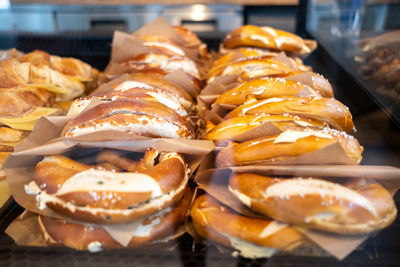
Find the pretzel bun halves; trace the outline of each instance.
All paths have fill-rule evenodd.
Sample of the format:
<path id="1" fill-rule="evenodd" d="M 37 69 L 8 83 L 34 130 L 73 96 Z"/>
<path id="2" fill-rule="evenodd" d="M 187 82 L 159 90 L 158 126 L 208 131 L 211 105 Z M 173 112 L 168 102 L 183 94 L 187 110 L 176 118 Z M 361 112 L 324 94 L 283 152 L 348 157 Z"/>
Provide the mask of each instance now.
<path id="1" fill-rule="evenodd" d="M 28 194 L 36 195 L 39 209 L 49 208 L 55 212 L 82 221 L 100 223 L 121 223 L 152 214 L 177 202 L 183 194 L 188 180 L 186 165 L 183 158 L 178 153 L 161 153 L 153 149 L 146 152 L 144 158 L 150 158 L 146 167 L 139 172 L 117 172 L 82 164 L 63 156 L 47 156 L 37 164 L 33 181 L 24 187 Z"/>
<path id="2" fill-rule="evenodd" d="M 229 247 L 233 247 L 242 256 L 250 258 L 269 257 L 279 250 L 290 250 L 296 248 L 303 240 L 302 235 L 289 225 L 268 219 L 251 218 L 235 213 L 228 208 L 219 204 L 213 198 L 208 195 L 202 195 L 194 201 L 191 210 L 191 216 L 194 227 L 201 236 Z"/>
<path id="3" fill-rule="evenodd" d="M 299 156 L 327 147 L 336 143 L 340 145 L 352 164 L 359 164 L 363 156 L 361 156 L 363 149 L 355 138 L 343 132 L 341 132 L 327 128 L 320 130 L 315 129 L 293 130 L 287 130 L 278 135 L 271 136 L 254 139 L 240 143 L 234 143 L 220 151 L 216 158 L 216 167 L 223 167 L 258 164 L 273 164 L 283 160 L 294 159 Z M 337 163 L 337 158 L 323 158 L 318 163 Z"/>
<path id="4" fill-rule="evenodd" d="M 96 252 L 100 250 L 116 248 L 131 247 L 137 247 L 151 243 L 152 244 L 161 242 L 166 238 L 176 233 L 184 220 L 191 201 L 192 193 L 188 189 L 180 202 L 157 213 L 134 221 L 127 225 L 122 225 L 122 227 L 136 227 L 128 244 L 124 246 L 112 238 L 110 234 L 104 227 L 97 225 L 90 225 L 67 222 L 62 220 L 40 215 L 38 218 L 40 231 L 48 244 L 52 246 L 59 246 L 64 245 L 79 250 L 88 250 L 92 252 Z M 119 225 L 111 226 L 107 226 L 108 227 L 120 227 Z"/>
<path id="5" fill-rule="evenodd" d="M 365 234 L 385 228 L 393 222 L 397 213 L 395 205 L 389 192 L 376 182 L 366 182 L 366 180 L 351 180 L 343 184 L 339 184 L 315 178 L 302 178 L 284 179 L 268 177 L 247 173 L 234 174 L 230 177 L 229 190 L 245 205 L 256 211 L 275 219 L 304 227 L 342 234 Z"/>
<path id="6" fill-rule="evenodd" d="M 296 97 L 293 96 L 289 97 L 276 97 L 268 99 L 256 101 L 249 104 L 241 105 L 226 115 L 225 120 L 237 116 L 250 115 L 277 114 L 285 114 L 285 113 L 314 119 L 326 122 L 334 128 L 351 133 L 355 132 L 355 128 L 351 114 L 347 107 L 340 102 L 332 98 L 318 98 Z"/>
<path id="7" fill-rule="evenodd" d="M 192 129 L 186 118 L 180 115 L 173 110 L 164 105 L 157 102 L 146 101 L 143 99 L 139 100 L 127 99 L 120 99 L 113 101 L 100 104 L 91 109 L 87 110 L 68 122 L 62 131 L 61 136 L 72 137 L 94 132 L 101 130 L 115 130 L 124 131 L 146 136 L 155 137 L 180 138 L 191 139 L 193 135 Z"/>

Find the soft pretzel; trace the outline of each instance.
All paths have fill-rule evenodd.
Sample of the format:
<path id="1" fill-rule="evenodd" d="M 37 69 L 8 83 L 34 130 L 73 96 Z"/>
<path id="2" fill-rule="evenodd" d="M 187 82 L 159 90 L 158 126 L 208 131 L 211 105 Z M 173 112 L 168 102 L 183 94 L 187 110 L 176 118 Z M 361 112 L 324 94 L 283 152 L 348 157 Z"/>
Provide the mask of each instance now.
<path id="1" fill-rule="evenodd" d="M 94 132 L 101 130 L 115 130 L 124 131 L 141 135 L 153 137 L 178 138 L 191 139 L 193 136 L 193 131 L 186 118 L 178 114 L 171 109 L 159 103 L 146 101 L 143 99 L 135 100 L 122 99 L 113 101 L 102 103 L 82 113 L 68 122 L 62 131 L 61 136 L 72 137 Z"/>
<path id="2" fill-rule="evenodd" d="M 114 239 L 104 227 L 97 225 L 90 225 L 68 222 L 58 219 L 39 215 L 38 220 L 41 233 L 48 245 L 55 246 L 67 246 L 79 250 L 88 250 L 92 252 L 96 252 L 102 250 L 124 247 Z M 126 247 L 134 247 L 143 246 L 150 243 L 155 244 L 162 242 L 162 240 L 176 233 L 176 232 L 183 222 L 191 201 L 191 191 L 187 189 L 181 201 L 156 213 L 147 217 L 141 218 L 130 223 L 137 226 L 129 242 Z M 119 227 L 117 225 L 110 227 Z"/>
<path id="3" fill-rule="evenodd" d="M 156 51 L 160 53 L 172 56 L 179 56 L 183 57 L 185 56 L 185 52 L 179 47 L 179 45 L 171 41 L 167 38 L 162 36 L 152 35 L 143 35 L 139 37 L 142 41 L 142 44 L 147 47 L 151 48 L 154 51 Z"/>
<path id="4" fill-rule="evenodd" d="M 222 67 L 223 68 L 217 68 L 209 72 L 207 82 L 210 83 L 218 76 L 236 75 L 240 76 L 243 80 L 248 80 L 256 78 L 268 76 L 277 77 L 282 77 L 296 71 L 285 64 L 279 61 L 272 59 L 268 56 L 263 56 L 261 57 L 244 59 Z"/>
<path id="5" fill-rule="evenodd" d="M 146 101 L 159 103 L 173 110 L 182 116 L 188 116 L 187 110 L 174 98 L 169 95 L 159 91 L 154 91 L 149 89 L 143 88 L 133 88 L 122 91 L 110 91 L 98 93 L 94 94 L 89 97 L 81 98 L 74 101 L 70 107 L 68 115 L 74 117 L 80 113 L 89 105 L 90 101 L 94 97 L 104 102 L 108 102 L 117 100 L 122 99 L 130 99 L 137 100 L 142 99 Z"/>
<path id="6" fill-rule="evenodd" d="M 152 166 L 141 172 L 116 172 L 93 168 L 93 166 L 85 165 L 61 155 L 47 156 L 37 164 L 33 180 L 25 187 L 26 193 L 36 195 L 39 209 L 48 208 L 64 216 L 69 216 L 74 219 L 89 222 L 110 224 L 130 221 L 145 216 L 152 214 L 177 202 L 182 196 L 188 180 L 185 162 L 181 155 L 172 152 L 162 153 L 156 151 L 158 163 L 155 159 Z M 154 153 L 154 150 L 149 150 L 145 153 Z"/>
<path id="7" fill-rule="evenodd" d="M 240 143 L 234 143 L 220 151 L 216 158 L 216 167 L 225 167 L 239 165 L 264 164 L 271 164 L 282 160 L 291 159 L 326 147 L 335 143 L 339 143 L 353 164 L 359 164 L 361 161 L 363 148 L 355 138 L 343 132 L 327 128 L 320 130 L 315 129 L 291 130 L 287 130 L 278 135 L 259 138 Z M 325 163 L 330 163 L 332 159 L 327 158 Z"/>
<path id="8" fill-rule="evenodd" d="M 258 116 L 254 115 L 248 115 L 246 116 L 242 116 L 234 117 L 228 120 L 224 120 L 207 131 L 205 139 L 217 141 L 226 140 L 231 140 L 235 137 L 248 131 L 267 122 L 271 122 L 277 128 L 282 131 L 289 129 L 294 129 L 308 127 L 322 128 L 328 126 L 322 122 L 297 116 L 287 115 L 262 115 Z"/>
<path id="9" fill-rule="evenodd" d="M 225 48 L 230 48 L 250 46 L 255 47 L 265 48 L 275 50 L 281 50 L 287 52 L 302 54 L 311 52 L 314 47 L 309 47 L 303 40 L 303 39 L 296 35 L 285 31 L 279 30 L 269 27 L 260 27 L 252 25 L 246 25 L 236 29 L 227 35 L 223 42 Z"/>
<path id="10" fill-rule="evenodd" d="M 245 205 L 256 211 L 278 220 L 315 229 L 342 234 L 364 234 L 379 230 L 391 224 L 395 219 L 397 212 L 394 202 L 389 192 L 376 182 L 366 182 L 366 180 L 351 180 L 343 184 L 339 184 L 316 178 L 302 178 L 284 179 L 269 177 L 248 173 L 232 174 L 229 183 L 229 190 Z"/>
<path id="11" fill-rule="evenodd" d="M 250 95 L 259 100 L 268 98 L 284 96 L 301 96 L 320 97 L 320 94 L 316 92 L 309 87 L 303 84 L 282 78 L 271 78 L 262 78 L 256 79 L 243 83 L 236 87 L 232 89 L 227 91 L 219 96 L 214 103 L 225 104 L 239 105 L 245 103 L 246 97 Z"/>
<path id="12" fill-rule="evenodd" d="M 322 121 L 327 123 L 334 128 L 351 133 L 355 132 L 354 124 L 352 120 L 352 116 L 348 108 L 338 101 L 332 98 L 315 98 L 297 97 L 291 96 L 293 97 L 281 97 L 262 100 L 245 105 L 241 105 L 226 115 L 225 119 L 233 118 L 237 116 L 250 115 L 275 114 L 286 114 L 296 115 Z"/>
<path id="13" fill-rule="evenodd" d="M 235 213 L 228 208 L 220 204 L 209 195 L 204 194 L 197 198 L 191 208 L 191 216 L 195 229 L 201 236 L 239 251 L 240 255 L 248 258 L 269 257 L 279 250 L 290 250 L 300 245 L 303 239 L 302 235 L 289 225 L 268 219 L 251 218 Z"/>
<path id="14" fill-rule="evenodd" d="M 142 54 L 129 58 L 121 62 L 121 64 L 127 66 L 134 71 L 134 70 L 139 69 L 161 69 L 168 72 L 172 72 L 179 69 L 182 69 L 186 72 L 200 79 L 199 71 L 194 61 L 186 57 L 182 56 L 172 56 L 160 53 L 152 52 Z"/>

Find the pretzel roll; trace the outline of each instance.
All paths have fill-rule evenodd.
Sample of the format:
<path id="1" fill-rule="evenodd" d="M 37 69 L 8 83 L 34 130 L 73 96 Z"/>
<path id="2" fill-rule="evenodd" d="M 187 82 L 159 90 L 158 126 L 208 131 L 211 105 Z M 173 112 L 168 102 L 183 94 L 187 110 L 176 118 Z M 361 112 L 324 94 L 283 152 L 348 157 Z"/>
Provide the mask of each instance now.
<path id="1" fill-rule="evenodd" d="M 361 161 L 363 148 L 354 137 L 342 132 L 327 128 L 320 130 L 300 129 L 292 130 L 287 130 L 278 135 L 259 138 L 240 143 L 234 143 L 220 151 L 216 158 L 216 167 L 226 167 L 240 165 L 263 164 L 269 164 L 289 159 L 315 151 L 338 142 L 350 160 L 352 164 L 359 164 Z M 331 163 L 329 157 L 326 163 Z"/>
<path id="2" fill-rule="evenodd" d="M 194 61 L 186 57 L 180 56 L 173 56 L 152 52 L 149 53 L 141 54 L 134 57 L 129 58 L 121 62 L 121 64 L 127 66 L 133 70 L 150 69 L 161 69 L 168 72 L 172 72 L 182 68 L 186 72 L 200 79 L 199 71 Z"/>
<path id="3" fill-rule="evenodd" d="M 396 217 L 397 211 L 393 200 L 389 192 L 378 183 L 364 180 L 356 179 L 340 184 L 316 178 L 304 178 L 282 179 L 262 176 L 249 173 L 234 174 L 230 177 L 229 190 L 245 205 L 256 211 L 278 220 L 309 228 L 341 234 L 365 234 L 385 228 L 393 222 Z"/>
<path id="4" fill-rule="evenodd" d="M 181 87 L 166 80 L 162 77 L 140 73 L 133 73 L 129 75 L 133 81 L 127 81 L 115 87 L 114 90 L 123 91 L 127 89 L 136 88 L 143 88 L 149 90 L 154 90 L 158 92 L 162 92 L 171 96 L 175 96 L 179 101 L 184 106 L 189 109 L 192 104 L 192 98 L 187 91 L 182 88 Z"/>
<path id="5" fill-rule="evenodd" d="M 309 87 L 298 82 L 296 82 L 282 78 L 261 78 L 259 79 L 255 79 L 244 83 L 232 89 L 227 91 L 219 96 L 214 103 L 224 104 L 239 105 L 245 103 L 246 96 L 250 95 L 257 99 L 257 100 L 275 97 L 286 96 L 302 96 L 321 97 L 319 94 Z"/>
<path id="6" fill-rule="evenodd" d="M 117 248 L 124 248 L 121 244 L 112 238 L 108 231 L 102 226 L 98 225 L 91 225 L 68 222 L 58 219 L 39 215 L 38 220 L 41 233 L 48 245 L 53 246 L 65 246 L 80 250 L 88 250 L 92 252 L 96 252 L 102 250 Z M 126 227 L 135 228 L 131 238 L 126 247 L 137 247 L 152 243 L 150 244 L 158 243 L 169 236 L 175 234 L 178 229 L 182 224 L 184 220 L 190 204 L 192 194 L 188 188 L 181 201 L 175 205 L 166 208 L 155 214 L 135 220 L 128 225 L 121 225 L 121 227 Z M 119 225 L 115 225 L 110 227 L 118 229 Z"/>
<path id="7" fill-rule="evenodd" d="M 239 255 L 250 258 L 269 257 L 279 250 L 291 250 L 300 245 L 303 239 L 302 235 L 293 228 L 286 224 L 271 220 L 247 217 L 236 213 L 226 207 L 221 205 L 209 195 L 204 194 L 197 198 L 193 204 L 191 210 L 191 216 L 195 229 L 201 236 L 239 251 Z"/>
<path id="8" fill-rule="evenodd" d="M 279 61 L 272 59 L 268 56 L 263 56 L 263 57 L 244 59 L 222 67 L 223 68 L 217 68 L 209 72 L 207 80 L 208 83 L 211 83 L 215 78 L 217 76 L 237 75 L 246 80 L 267 76 L 275 76 L 279 77 L 288 75 L 288 74 L 296 71 L 285 64 Z"/>
<path id="9" fill-rule="evenodd" d="M 151 48 L 154 49 L 163 54 L 174 56 L 185 56 L 185 52 L 176 44 L 165 37 L 161 36 L 152 35 L 146 36 L 140 36 L 140 40 L 141 38 L 143 42 L 143 45 Z"/>
<path id="10" fill-rule="evenodd" d="M 328 126 L 322 122 L 314 120 L 291 115 L 264 115 L 260 116 L 248 115 L 246 116 L 242 116 L 236 117 L 223 121 L 217 125 L 207 132 L 205 139 L 217 141 L 226 140 L 230 140 L 237 136 L 255 128 L 265 123 L 269 122 L 273 123 L 274 126 L 283 131 L 289 129 L 296 129 L 300 128 L 309 127 L 322 128 Z"/>
<path id="11" fill-rule="evenodd" d="M 36 195 L 39 209 L 48 208 L 59 214 L 83 221 L 88 222 L 109 224 L 126 222 L 155 213 L 177 202 L 182 196 L 187 184 L 188 178 L 186 171 L 186 165 L 181 155 L 172 152 L 166 153 L 158 153 L 157 161 L 152 161 L 153 166 L 142 172 L 118 172 L 96 169 L 91 166 L 82 164 L 63 156 L 47 156 L 37 164 L 33 181 L 26 185 L 25 189 L 27 193 Z"/>
<path id="12" fill-rule="evenodd" d="M 192 31 L 189 29 L 185 27 L 180 25 L 175 25 L 177 26 L 173 26 L 174 31 L 184 40 L 187 45 L 197 45 L 201 44 L 201 42 L 197 35 Z"/>
<path id="13" fill-rule="evenodd" d="M 289 79 L 294 76 L 304 74 L 310 74 L 312 78 L 312 85 L 310 85 L 310 86 L 324 97 L 329 98 L 333 97 L 333 90 L 332 86 L 328 80 L 321 75 L 317 73 L 313 72 L 295 71 L 297 72 L 288 73 L 285 77 Z"/>
<path id="14" fill-rule="evenodd" d="M 78 99 L 73 102 L 69 110 L 69 116 L 75 116 L 82 112 L 88 105 L 93 97 L 95 97 L 104 102 L 108 102 L 113 101 L 120 99 L 144 100 L 151 102 L 156 102 L 164 105 L 170 108 L 182 116 L 188 116 L 187 110 L 180 104 L 176 98 L 171 97 L 171 96 L 160 91 L 159 92 L 150 90 L 143 88 L 134 88 L 121 91 L 114 91 L 102 92 L 94 94 L 89 97 Z"/>
<path id="15" fill-rule="evenodd" d="M 245 25 L 229 33 L 223 41 L 224 48 L 231 48 L 248 46 L 264 48 L 275 50 L 282 50 L 286 52 L 297 53 L 301 54 L 313 51 L 304 43 L 303 39 L 296 35 L 285 31 L 279 30 L 269 27 L 260 27 L 252 25 Z"/>
<path id="16" fill-rule="evenodd" d="M 349 109 L 340 102 L 332 98 L 313 98 L 297 97 L 292 96 L 292 97 L 278 97 L 257 101 L 252 103 L 239 106 L 224 117 L 226 120 L 237 116 L 250 115 L 275 114 L 283 114 L 287 113 L 293 115 L 310 118 L 328 123 L 331 127 L 351 133 L 355 132 L 355 127 Z"/>
<path id="17" fill-rule="evenodd" d="M 193 136 L 193 130 L 185 117 L 181 116 L 171 109 L 159 103 L 142 100 L 122 99 L 103 103 L 82 113 L 68 122 L 62 131 L 61 136 L 70 137 L 77 136 L 102 130 L 113 130 L 129 132 L 139 135 L 154 137 L 177 138 L 191 139 Z"/>

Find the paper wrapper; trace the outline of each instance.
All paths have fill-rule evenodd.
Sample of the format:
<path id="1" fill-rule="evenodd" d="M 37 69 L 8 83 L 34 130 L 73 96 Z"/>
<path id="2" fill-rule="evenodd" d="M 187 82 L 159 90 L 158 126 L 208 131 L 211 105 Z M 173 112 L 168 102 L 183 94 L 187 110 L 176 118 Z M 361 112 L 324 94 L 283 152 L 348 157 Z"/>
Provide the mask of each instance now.
<path id="1" fill-rule="evenodd" d="M 219 169 L 213 169 L 214 165 L 214 160 L 211 153 L 202 163 L 195 178 L 198 186 L 224 204 L 241 214 L 254 217 L 262 216 L 250 210 L 233 197 L 228 189 L 229 177 L 232 172 L 243 173 L 248 172 L 271 176 L 308 177 L 317 177 L 333 179 L 339 181 L 351 178 L 374 179 L 382 184 L 387 190 L 393 194 L 400 188 L 400 169 L 395 167 L 383 166 L 341 165 L 288 165 L 252 166 L 234 167 Z M 300 229 L 304 235 L 326 251 L 340 260 L 344 258 L 361 244 L 369 236 L 346 236 L 333 234 L 310 230 Z"/>
<path id="2" fill-rule="evenodd" d="M 158 18 L 144 26 L 133 34 L 129 34 L 117 31 L 115 30 L 112 45 L 112 50 L 110 62 L 105 71 L 105 74 L 111 79 L 123 74 L 129 72 L 129 68 L 118 63 L 132 57 L 137 56 L 141 54 L 150 52 L 152 49 L 143 45 L 140 38 L 142 36 L 148 36 L 152 35 L 165 37 L 173 42 L 178 44 L 185 53 L 185 55 L 196 63 L 200 73 L 201 79 L 205 76 L 209 67 L 209 63 L 199 58 L 199 46 L 202 44 L 191 46 L 185 45 L 185 41 L 178 35 L 170 24 L 162 17 L 158 17 Z"/>
<path id="3" fill-rule="evenodd" d="M 25 211 L 9 225 L 5 232 L 9 236 L 13 239 L 15 243 L 19 246 L 48 247 L 48 245 L 39 231 L 38 219 L 38 215 L 29 211 Z M 177 239 L 187 232 L 188 225 L 185 220 L 185 223 L 177 229 L 176 233 L 165 238 L 160 240 L 156 240 L 146 244 L 140 246 L 140 249 L 152 249 L 156 248 L 171 251 L 177 246 Z M 129 248 L 132 249 L 139 249 L 139 247 L 135 248 Z M 130 235 L 127 232 L 126 235 Z"/>

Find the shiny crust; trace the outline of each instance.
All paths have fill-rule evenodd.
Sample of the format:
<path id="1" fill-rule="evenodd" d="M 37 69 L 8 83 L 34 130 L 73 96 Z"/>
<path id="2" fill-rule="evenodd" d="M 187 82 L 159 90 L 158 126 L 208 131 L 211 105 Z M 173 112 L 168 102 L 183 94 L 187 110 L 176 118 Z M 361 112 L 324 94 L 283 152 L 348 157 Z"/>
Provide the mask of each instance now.
<path id="1" fill-rule="evenodd" d="M 183 26 L 179 25 L 175 26 L 173 26 L 174 31 L 185 41 L 187 45 L 197 45 L 201 44 L 201 42 L 200 40 L 194 32 Z"/>
<path id="2" fill-rule="evenodd" d="M 157 183 L 160 188 L 161 195 L 158 197 L 152 197 L 152 192 L 131 190 L 114 191 L 95 189 L 75 190 L 59 193 L 64 184 L 72 177 L 82 172 L 92 170 L 96 167 L 85 165 L 63 156 L 48 156 L 36 166 L 33 182 L 35 186 L 39 188 L 41 193 L 35 192 L 43 197 L 44 204 L 50 209 L 64 216 L 68 216 L 75 219 L 87 222 L 100 223 L 119 223 L 126 222 L 155 213 L 164 208 L 177 202 L 182 197 L 187 182 L 186 165 L 182 157 L 176 153 L 160 153 L 156 151 L 159 161 L 157 164 L 154 160 L 151 167 L 139 173 L 135 172 L 136 173 L 150 177 Z M 125 173 L 108 172 L 104 170 L 104 174 L 109 175 L 113 174 L 116 179 Z M 153 154 L 154 150 L 151 149 L 145 152 Z M 43 204 L 38 199 L 38 204 Z M 49 198 L 45 199 L 46 196 L 50 196 Z"/>
<path id="3" fill-rule="evenodd" d="M 18 117 L 22 116 L 27 115 L 37 107 L 49 107 L 54 103 L 55 99 L 55 94 L 43 89 L 26 86 L 19 86 L 21 87 L 7 88 L 0 89 L 0 97 L 1 101 L 0 108 L 0 117 Z"/>
<path id="4" fill-rule="evenodd" d="M 262 176 L 248 173 L 234 174 L 230 177 L 229 187 L 234 196 L 238 197 L 238 192 L 248 197 L 249 201 L 241 201 L 246 205 L 250 204 L 251 209 L 278 220 L 314 229 L 342 234 L 365 234 L 385 228 L 393 222 L 397 213 L 395 205 L 389 192 L 376 182 L 369 183 L 364 180 L 352 180 L 341 185 L 315 178 L 306 178 L 282 179 Z M 284 189 L 292 186 L 289 193 Z M 281 195 L 278 191 L 282 190 Z"/>
<path id="5" fill-rule="evenodd" d="M 298 82 L 296 82 L 282 78 L 261 78 L 259 79 L 255 79 L 244 83 L 232 89 L 227 91 L 219 96 L 214 103 L 225 104 L 239 105 L 245 103 L 246 97 L 250 95 L 258 100 L 275 97 L 286 96 L 295 96 L 299 94 L 299 92 L 303 96 L 310 96 L 315 97 L 320 96 L 319 94 L 309 87 Z"/>
<path id="6" fill-rule="evenodd" d="M 310 119 L 300 117 L 296 116 L 286 115 L 288 116 L 280 115 L 270 115 L 258 116 L 248 115 L 246 116 L 242 116 L 236 117 L 223 121 L 217 125 L 213 125 L 215 126 L 206 133 L 205 139 L 218 141 L 225 140 L 229 140 L 233 138 L 267 122 L 271 122 L 274 126 L 283 131 L 289 129 L 296 129 L 306 127 L 304 126 L 311 127 L 322 128 L 328 126 L 322 122 Z"/>
<path id="7" fill-rule="evenodd" d="M 348 108 L 338 101 L 332 98 L 316 98 L 294 97 L 281 97 L 282 101 L 262 104 L 264 100 L 262 100 L 249 104 L 240 106 L 226 115 L 225 119 L 233 118 L 237 116 L 250 115 L 275 114 L 282 114 L 287 113 L 292 115 L 296 115 L 326 122 L 334 128 L 351 133 L 355 132 L 354 124 L 352 120 L 352 116 Z"/>
<path id="8" fill-rule="evenodd" d="M 199 71 L 194 61 L 186 57 L 182 56 L 172 56 L 160 53 L 152 52 L 142 54 L 129 58 L 119 63 L 130 68 L 134 73 L 136 69 L 137 70 L 150 69 L 161 69 L 169 73 L 177 70 L 182 69 L 186 72 L 200 79 Z"/>
<path id="9" fill-rule="evenodd" d="M 39 215 L 39 227 L 42 235 L 50 246 L 67 246 L 79 250 L 88 250 L 89 244 L 93 242 L 100 242 L 102 251 L 103 249 L 123 248 L 123 246 L 112 238 L 108 232 L 102 226 L 92 226 L 68 222 L 52 218 Z M 160 222 L 153 227 L 148 236 L 132 236 L 132 237 L 127 247 L 136 247 L 145 245 L 149 243 L 155 243 L 159 240 L 169 236 L 175 234 L 178 229 L 183 222 L 190 204 L 192 193 L 191 195 L 190 189 L 187 189 L 181 201 L 172 207 L 172 211 L 161 212 L 158 214 L 153 215 L 144 220 L 144 224 L 149 224 L 156 220 L 160 219 Z"/>
<path id="10" fill-rule="evenodd" d="M 143 42 L 142 44 L 145 46 L 149 47 L 153 50 L 154 50 L 158 53 L 160 53 L 172 56 L 185 56 L 185 52 L 179 47 L 179 45 L 171 41 L 167 38 L 162 36 L 150 35 L 143 35 L 145 36 L 140 36 L 140 38 Z"/>
<path id="11" fill-rule="evenodd" d="M 262 77 L 270 76 L 271 77 L 283 77 L 288 75 L 296 71 L 285 64 L 279 61 L 270 58 L 270 56 L 261 56 L 263 57 L 251 58 L 246 58 L 230 64 L 223 66 L 220 68 L 216 68 L 209 72 L 207 78 L 207 82 L 210 83 L 218 76 L 237 75 L 246 80 Z"/>
<path id="12" fill-rule="evenodd" d="M 303 39 L 296 35 L 291 33 L 269 27 L 260 27 L 252 25 L 246 25 L 236 29 L 227 35 L 227 37 L 223 40 L 223 44 L 225 48 L 231 48 L 251 46 L 254 47 L 265 48 L 275 50 L 282 50 L 287 52 L 296 53 L 308 53 L 312 50 L 304 43 Z"/>
<path id="13" fill-rule="evenodd" d="M 216 158 L 216 167 L 226 167 L 240 165 L 265 164 L 269 164 L 283 160 L 289 159 L 321 149 L 337 142 L 339 143 L 353 164 L 358 164 L 361 162 L 363 149 L 355 138 L 342 132 L 326 128 L 322 130 L 314 130 L 314 131 L 332 136 L 330 138 L 312 135 L 300 138 L 293 142 L 282 142 L 274 143 L 279 135 L 264 137 L 243 142 L 244 143 L 234 143 L 220 151 Z"/>
<path id="14" fill-rule="evenodd" d="M 102 130 L 108 130 L 112 129 L 116 130 L 120 127 L 124 127 L 126 132 L 132 132 L 136 134 L 153 137 L 182 138 L 193 138 L 193 132 L 185 117 L 181 116 L 171 109 L 157 102 L 152 102 L 143 100 L 135 100 L 121 99 L 100 104 L 91 109 L 87 110 L 68 122 L 60 135 L 70 137 L 80 135 L 83 129 L 87 133 Z"/>
<path id="15" fill-rule="evenodd" d="M 231 243 L 226 236 L 230 236 L 238 238 L 256 245 L 274 248 L 280 250 L 285 250 L 292 249 L 299 245 L 303 239 L 301 234 L 293 228 L 288 226 L 262 238 L 261 233 L 274 221 L 267 219 L 261 219 L 248 217 L 235 213 L 226 207 L 221 205 L 209 195 L 204 194 L 197 198 L 193 204 L 191 210 L 191 216 L 193 224 L 197 232 L 202 236 L 216 242 L 231 247 Z"/>
<path id="16" fill-rule="evenodd" d="M 132 79 L 132 80 L 148 84 L 149 85 L 154 87 L 157 91 L 160 90 L 163 92 L 165 92 L 170 95 L 175 95 L 179 97 L 181 103 L 187 108 L 189 108 L 185 102 L 187 102 L 192 103 L 192 99 L 188 92 L 186 91 L 182 88 L 168 81 L 161 77 L 159 77 L 152 75 L 148 75 L 140 73 L 133 73 L 129 75 Z"/>
<path id="17" fill-rule="evenodd" d="M 296 71 L 298 72 L 293 72 L 288 74 L 285 78 L 289 78 L 292 76 L 306 73 L 310 73 L 312 77 L 312 88 L 322 95 L 324 97 L 329 98 L 333 97 L 333 90 L 332 86 L 328 80 L 318 73 L 312 72 Z"/>

